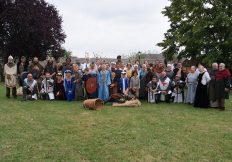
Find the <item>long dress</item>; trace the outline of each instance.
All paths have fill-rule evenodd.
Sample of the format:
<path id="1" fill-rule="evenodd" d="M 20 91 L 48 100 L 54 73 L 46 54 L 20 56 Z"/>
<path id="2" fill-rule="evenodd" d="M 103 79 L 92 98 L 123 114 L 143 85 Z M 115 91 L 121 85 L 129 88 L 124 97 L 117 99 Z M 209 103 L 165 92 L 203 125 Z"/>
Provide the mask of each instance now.
<path id="1" fill-rule="evenodd" d="M 184 100 L 184 92 L 185 82 L 184 82 L 181 80 L 175 80 L 172 82 L 173 90 L 172 94 L 173 100 L 173 102 L 176 103 L 182 103 Z"/>
<path id="2" fill-rule="evenodd" d="M 218 107 L 218 101 L 216 99 L 216 73 L 219 71 L 217 70 L 212 70 L 209 74 L 211 78 L 210 82 L 209 83 L 209 89 L 208 87 L 209 93 L 210 107 Z"/>
<path id="3" fill-rule="evenodd" d="M 84 98 L 83 85 L 82 80 L 82 76 L 83 76 L 82 72 L 78 70 L 79 71 L 74 72 L 74 76 L 76 81 L 75 86 L 75 100 L 80 100 Z"/>
<path id="4" fill-rule="evenodd" d="M 203 85 L 202 82 L 203 75 L 206 73 L 204 72 L 205 73 L 200 73 L 198 77 L 198 83 L 197 87 L 196 92 L 194 103 L 194 107 L 204 108 L 208 108 L 209 106 L 209 100 L 207 90 L 207 85 Z"/>
<path id="5" fill-rule="evenodd" d="M 94 89 L 96 90 L 92 93 L 89 93 L 87 90 L 87 86 L 90 86 L 88 85 L 87 84 L 87 83 L 89 79 L 94 80 L 96 80 L 93 82 L 96 82 L 96 86 L 98 81 L 98 76 L 99 74 L 97 69 L 92 69 L 90 68 L 89 72 L 85 79 L 86 80 L 85 82 L 86 94 L 88 99 L 93 99 L 98 98 L 98 92 L 99 88 L 97 87 L 95 88 L 97 89 L 93 88 Z"/>
<path id="6" fill-rule="evenodd" d="M 111 78 L 111 84 L 110 91 L 110 95 L 118 93 L 118 83 L 116 78 Z"/>
<path id="7" fill-rule="evenodd" d="M 66 96 L 67 101 L 73 101 L 74 99 L 75 94 L 73 93 L 75 93 L 75 89 L 74 78 L 66 79 L 65 77 L 64 84 L 65 88 Z"/>
<path id="8" fill-rule="evenodd" d="M 198 77 L 198 73 L 196 72 L 194 73 L 189 73 L 187 76 L 186 82 L 187 84 L 187 93 L 185 99 L 185 103 L 188 103 L 193 104 L 194 102 L 196 92 Z"/>
<path id="9" fill-rule="evenodd" d="M 27 69 L 28 67 L 26 63 L 20 63 L 20 61 L 17 65 L 17 72 L 20 77 L 19 78 L 18 83 L 19 81 L 19 86 L 22 87 L 23 85 L 24 80 L 26 77 L 24 76 L 22 76 L 24 72 L 26 75 L 27 76 L 28 73 L 27 72 L 28 70 Z"/>
<path id="10" fill-rule="evenodd" d="M 147 98 L 146 85 L 146 77 L 147 71 L 141 70 L 139 74 L 140 82 L 139 97 L 141 99 L 146 99 Z"/>
<path id="11" fill-rule="evenodd" d="M 115 69 L 114 73 L 115 71 L 115 77 L 117 82 L 120 82 L 121 74 L 122 70 L 118 69 Z M 120 93 L 120 90 L 118 86 L 118 93 Z"/>
<path id="12" fill-rule="evenodd" d="M 64 81 L 59 82 L 57 81 L 55 85 L 54 91 L 55 95 L 55 99 L 58 100 L 65 100 L 66 98 L 65 90 L 64 85 Z"/>
<path id="13" fill-rule="evenodd" d="M 106 71 L 101 71 L 99 74 L 98 79 L 99 89 L 98 94 L 98 98 L 102 99 L 103 101 L 107 101 L 109 98 L 109 85 L 111 84 L 110 73 L 108 70 L 104 70 Z"/>
<path id="14" fill-rule="evenodd" d="M 133 93 L 131 94 L 136 96 L 136 98 L 139 98 L 139 94 L 140 84 L 140 80 L 138 76 L 137 77 L 133 76 L 130 81 L 130 90 L 131 88 L 130 92 Z M 135 87 L 135 91 L 133 90 Z"/>
<path id="15" fill-rule="evenodd" d="M 159 83 L 150 81 L 147 85 L 148 89 L 148 101 L 149 103 L 153 103 L 157 102 L 157 92 L 154 91 L 157 91 L 158 85 L 158 84 Z"/>
<path id="16" fill-rule="evenodd" d="M 221 71 L 218 71 L 217 75 L 216 73 L 216 98 L 218 102 L 218 107 L 223 110 L 225 109 L 225 99 L 229 99 L 229 91 L 225 91 L 225 88 L 230 89 L 230 76 L 231 76 L 230 72 L 226 69 L 225 69 Z"/>

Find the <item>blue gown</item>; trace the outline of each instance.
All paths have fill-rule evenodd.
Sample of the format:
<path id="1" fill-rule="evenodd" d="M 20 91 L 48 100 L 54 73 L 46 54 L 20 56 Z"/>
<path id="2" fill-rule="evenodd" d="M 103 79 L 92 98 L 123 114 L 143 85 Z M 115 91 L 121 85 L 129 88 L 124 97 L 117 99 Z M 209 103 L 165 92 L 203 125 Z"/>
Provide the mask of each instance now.
<path id="1" fill-rule="evenodd" d="M 67 101 L 73 101 L 75 96 L 75 89 L 74 78 L 70 78 L 72 79 L 69 81 L 65 78 L 64 82 L 66 97 Z"/>
<path id="2" fill-rule="evenodd" d="M 104 101 L 107 101 L 109 98 L 109 85 L 111 84 L 110 73 L 110 72 L 106 70 L 106 71 L 103 72 L 103 71 L 100 72 L 98 76 L 98 81 L 99 87 L 98 94 L 98 98 Z"/>

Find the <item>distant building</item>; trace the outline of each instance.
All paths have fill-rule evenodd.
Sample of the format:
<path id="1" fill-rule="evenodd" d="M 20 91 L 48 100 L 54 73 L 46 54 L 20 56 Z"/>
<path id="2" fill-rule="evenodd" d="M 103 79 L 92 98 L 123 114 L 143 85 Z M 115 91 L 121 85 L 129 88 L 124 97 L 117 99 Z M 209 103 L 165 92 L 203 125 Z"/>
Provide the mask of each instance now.
<path id="1" fill-rule="evenodd" d="M 156 60 L 159 60 L 163 62 L 164 60 L 164 58 L 162 54 L 145 54 L 141 60 L 140 58 L 140 61 L 142 64 L 145 60 L 149 62 L 150 63 L 155 63 Z M 90 62 L 96 62 L 97 59 L 99 59 L 103 60 L 107 63 L 115 62 L 117 61 L 116 56 L 115 58 L 90 58 Z M 139 58 L 128 59 L 122 58 L 123 63 L 126 64 L 129 62 L 133 63 Z M 76 62 L 76 58 L 78 58 L 73 56 L 71 57 L 72 63 L 75 63 Z M 85 58 L 81 58 L 80 57 L 81 63 L 84 63 L 85 62 Z M 65 59 L 67 58 L 62 58 L 61 57 L 60 62 L 65 62 Z"/>

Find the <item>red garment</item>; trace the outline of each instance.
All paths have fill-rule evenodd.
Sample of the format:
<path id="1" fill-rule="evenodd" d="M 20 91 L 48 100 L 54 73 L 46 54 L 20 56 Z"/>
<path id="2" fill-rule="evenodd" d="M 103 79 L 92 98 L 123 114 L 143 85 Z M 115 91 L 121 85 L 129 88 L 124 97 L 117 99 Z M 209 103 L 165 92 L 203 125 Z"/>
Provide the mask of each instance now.
<path id="1" fill-rule="evenodd" d="M 216 80 L 222 80 L 226 78 L 230 77 L 231 74 L 230 73 L 227 69 L 223 69 L 225 70 L 219 71 L 216 73 Z"/>

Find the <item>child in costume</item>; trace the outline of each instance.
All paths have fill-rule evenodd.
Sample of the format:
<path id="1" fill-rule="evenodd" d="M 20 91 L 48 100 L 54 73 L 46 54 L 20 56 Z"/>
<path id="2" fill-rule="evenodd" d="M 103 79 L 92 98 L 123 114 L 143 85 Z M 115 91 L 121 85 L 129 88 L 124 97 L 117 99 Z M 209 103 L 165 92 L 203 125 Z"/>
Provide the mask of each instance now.
<path id="1" fill-rule="evenodd" d="M 172 98 L 173 102 L 177 103 L 181 103 L 184 102 L 184 92 L 185 82 L 181 80 L 180 81 L 181 77 L 178 75 L 176 75 L 174 81 L 172 83 Z"/>
<path id="2" fill-rule="evenodd" d="M 67 70 L 63 73 L 65 74 L 64 83 L 65 90 L 66 96 L 67 101 L 73 101 L 75 96 L 75 89 L 74 78 L 72 76 L 72 72 L 71 70 Z"/>
<path id="3" fill-rule="evenodd" d="M 58 73 L 56 76 L 56 80 L 54 92 L 55 92 L 55 99 L 58 100 L 64 100 L 66 99 L 66 95 L 64 86 L 64 82 L 62 73 Z"/>
<path id="4" fill-rule="evenodd" d="M 47 75 L 44 77 L 46 77 L 42 82 L 41 86 L 41 90 L 42 98 L 45 100 L 53 100 L 55 99 L 54 94 L 54 81 L 55 80 L 51 79 L 51 76 L 49 72 L 48 72 L 44 75 Z"/>
<path id="5" fill-rule="evenodd" d="M 148 92 L 148 101 L 149 103 L 153 103 L 157 102 L 157 92 L 158 92 L 157 88 L 158 88 L 157 78 L 155 75 L 152 79 L 152 81 L 151 81 L 147 84 Z"/>

